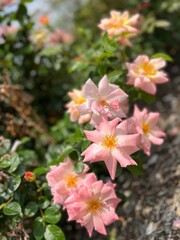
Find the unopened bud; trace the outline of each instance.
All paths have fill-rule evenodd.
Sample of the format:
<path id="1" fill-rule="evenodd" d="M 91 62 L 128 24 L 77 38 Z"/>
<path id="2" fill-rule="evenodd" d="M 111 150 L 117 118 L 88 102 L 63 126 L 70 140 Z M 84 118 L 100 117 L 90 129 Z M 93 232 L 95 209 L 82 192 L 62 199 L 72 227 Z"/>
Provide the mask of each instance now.
<path id="1" fill-rule="evenodd" d="M 34 173 L 32 172 L 25 172 L 24 177 L 26 180 L 26 181 L 31 182 L 35 181 L 36 177 Z"/>

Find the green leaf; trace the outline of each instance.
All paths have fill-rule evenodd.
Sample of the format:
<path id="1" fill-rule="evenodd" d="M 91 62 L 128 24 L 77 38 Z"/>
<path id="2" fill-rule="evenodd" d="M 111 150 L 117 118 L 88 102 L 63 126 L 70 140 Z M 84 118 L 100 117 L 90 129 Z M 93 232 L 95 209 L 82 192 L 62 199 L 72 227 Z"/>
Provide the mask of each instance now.
<path id="1" fill-rule="evenodd" d="M 81 148 L 81 152 L 82 152 L 87 149 L 90 145 L 91 144 L 88 140 L 84 140 L 86 141 L 83 141 Z"/>
<path id="2" fill-rule="evenodd" d="M 20 4 L 16 14 L 16 18 L 20 21 L 23 21 L 24 16 L 28 15 L 27 14 L 27 10 L 25 6 L 26 5 Z"/>
<path id="3" fill-rule="evenodd" d="M 37 167 L 39 168 L 35 168 L 33 172 L 34 173 L 40 175 L 44 174 L 48 172 L 48 168 L 42 167 Z"/>
<path id="4" fill-rule="evenodd" d="M 143 174 L 143 170 L 141 160 L 137 159 L 133 159 L 136 161 L 137 165 L 138 166 L 133 165 L 129 166 L 127 166 L 127 168 L 132 174 L 136 176 L 137 175 L 142 175 Z"/>
<path id="5" fill-rule="evenodd" d="M 157 27 L 163 28 L 167 28 L 170 27 L 171 23 L 169 21 L 165 20 L 156 20 L 155 25 Z"/>
<path id="6" fill-rule="evenodd" d="M 32 201 L 33 202 L 29 202 L 25 207 L 24 212 L 26 216 L 31 217 L 35 215 L 37 213 L 38 209 L 38 204 L 36 202 Z"/>
<path id="7" fill-rule="evenodd" d="M 152 103 L 156 100 L 156 96 L 154 95 L 149 94 L 140 90 L 139 91 L 139 98 L 141 99 L 147 103 Z"/>
<path id="8" fill-rule="evenodd" d="M 6 139 L 5 139 L 1 137 L 0 146 L 0 156 L 1 156 L 7 153 L 10 148 L 11 144 L 10 140 Z"/>
<path id="9" fill-rule="evenodd" d="M 12 202 L 10 203 L 3 208 L 3 213 L 6 215 L 17 215 L 17 214 L 21 215 L 21 209 L 20 205 L 16 202 Z"/>
<path id="10" fill-rule="evenodd" d="M 73 150 L 69 155 L 70 158 L 76 161 L 78 160 L 79 156 L 79 154 L 77 150 Z"/>
<path id="11" fill-rule="evenodd" d="M 26 136 L 27 137 L 23 137 L 21 140 L 21 144 L 24 144 L 30 141 L 31 139 L 30 138 Z"/>
<path id="12" fill-rule="evenodd" d="M 107 33 L 105 33 L 102 38 L 101 43 L 105 52 L 112 53 L 114 53 L 117 49 L 118 46 L 116 41 L 113 40 L 108 38 L 108 37 Z"/>
<path id="13" fill-rule="evenodd" d="M 46 228 L 45 235 L 44 233 L 45 240 L 65 240 L 65 238 L 64 234 L 60 228 L 58 226 L 54 225 L 48 225 Z"/>
<path id="14" fill-rule="evenodd" d="M 22 150 L 18 151 L 19 157 L 22 157 L 24 161 L 25 163 L 26 161 L 26 165 L 32 165 L 32 161 L 34 161 L 38 158 L 35 152 L 35 151 L 27 149 Z"/>
<path id="15" fill-rule="evenodd" d="M 43 221 L 43 219 L 39 217 L 35 219 L 33 226 L 33 234 L 36 240 L 40 240 L 43 239 L 45 228 Z"/>
<path id="16" fill-rule="evenodd" d="M 63 148 L 61 153 L 58 159 L 60 162 L 64 160 L 64 158 L 68 156 L 74 149 L 72 146 L 67 146 Z"/>
<path id="17" fill-rule="evenodd" d="M 21 182 L 21 178 L 18 176 L 13 176 L 15 177 L 11 177 L 8 184 L 9 189 L 13 192 L 18 188 Z"/>
<path id="18" fill-rule="evenodd" d="M 74 168 L 77 173 L 81 173 L 84 169 L 84 164 L 80 161 L 76 161 L 74 164 Z"/>
<path id="19" fill-rule="evenodd" d="M 38 203 L 39 205 L 42 209 L 46 209 L 50 204 L 50 201 L 46 198 L 48 197 L 43 196 L 42 195 L 39 199 Z"/>
<path id="20" fill-rule="evenodd" d="M 122 171 L 122 167 L 118 164 L 116 171 L 116 176 L 115 177 L 117 178 L 121 175 Z"/>
<path id="21" fill-rule="evenodd" d="M 116 193 L 117 197 L 121 199 L 121 202 L 118 204 L 121 206 L 125 205 L 124 204 L 127 200 L 128 198 L 123 194 L 118 192 Z"/>
<path id="22" fill-rule="evenodd" d="M 46 222 L 55 224 L 55 223 L 59 222 L 60 218 L 61 218 L 61 214 L 59 209 L 57 207 L 53 206 L 52 206 L 48 208 L 47 208 L 44 213 L 44 221 L 46 221 Z"/>
<path id="23" fill-rule="evenodd" d="M 113 83 L 120 79 L 120 76 L 124 73 L 121 71 L 116 70 L 111 72 L 108 74 L 108 76 L 109 82 Z"/>
<path id="24" fill-rule="evenodd" d="M 166 61 L 172 62 L 174 60 L 171 58 L 172 57 L 167 54 L 163 53 L 157 53 L 153 55 L 150 57 L 155 58 L 162 58 Z"/>
<path id="25" fill-rule="evenodd" d="M 4 155 L 0 160 L 0 168 L 6 168 L 10 166 L 11 165 L 11 161 L 10 157 L 12 156 L 8 155 Z"/>
<path id="26" fill-rule="evenodd" d="M 11 165 L 9 171 L 11 173 L 15 171 L 19 165 L 20 163 L 19 156 L 16 154 L 14 154 L 11 159 Z"/>

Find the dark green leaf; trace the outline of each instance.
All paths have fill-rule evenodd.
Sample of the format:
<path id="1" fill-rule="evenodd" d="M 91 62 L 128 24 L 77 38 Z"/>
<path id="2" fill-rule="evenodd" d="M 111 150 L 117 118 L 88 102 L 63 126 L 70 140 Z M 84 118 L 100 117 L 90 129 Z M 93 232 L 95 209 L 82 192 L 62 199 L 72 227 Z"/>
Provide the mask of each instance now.
<path id="1" fill-rule="evenodd" d="M 121 206 L 123 206 L 125 202 L 126 202 L 128 198 L 123 194 L 118 192 L 117 194 L 116 192 L 117 197 L 121 199 L 121 200 L 119 204 Z"/>
<path id="2" fill-rule="evenodd" d="M 142 91 L 140 91 L 139 94 L 139 98 L 146 102 L 147 103 L 152 103 L 156 100 L 156 96 L 154 95 L 152 95 Z"/>
<path id="3" fill-rule="evenodd" d="M 52 206 L 48 208 L 47 208 L 44 213 L 44 219 L 46 222 L 55 224 L 55 223 L 59 222 L 60 218 L 61 218 L 61 214 L 59 209 L 57 207 L 53 206 Z"/>
<path id="4" fill-rule="evenodd" d="M 58 226 L 54 225 L 48 225 L 46 228 L 45 235 L 44 233 L 45 240 L 65 240 L 65 238 L 64 234 L 60 228 Z"/>
<path id="5" fill-rule="evenodd" d="M 38 202 L 39 206 L 43 209 L 47 208 L 50 204 L 50 202 L 45 196 L 41 196 L 43 197 L 40 197 Z"/>
<path id="6" fill-rule="evenodd" d="M 129 166 L 127 166 L 127 169 L 134 175 L 142 175 L 143 174 L 143 170 L 141 161 L 139 159 L 135 159 L 135 160 L 137 164 L 137 166 L 133 165 Z"/>
<path id="7" fill-rule="evenodd" d="M 122 167 L 118 164 L 116 171 L 116 178 L 120 176 L 122 172 Z"/>
<path id="8" fill-rule="evenodd" d="M 43 239 L 45 228 L 42 218 L 39 217 L 35 219 L 33 226 L 33 234 L 36 240 L 40 240 Z"/>
<path id="9" fill-rule="evenodd" d="M 33 202 L 29 202 L 25 207 L 24 212 L 26 216 L 31 217 L 35 215 L 37 213 L 38 209 L 38 204 L 37 203 L 32 201 Z"/>
<path id="10" fill-rule="evenodd" d="M 21 178 L 18 176 L 13 176 L 15 177 L 11 177 L 8 184 L 9 185 L 9 189 L 13 192 L 18 188 L 21 182 Z"/>
<path id="11" fill-rule="evenodd" d="M 24 16 L 26 16 L 27 12 L 27 10 L 25 6 L 26 5 L 20 4 L 16 14 L 16 16 L 19 21 L 23 21 Z"/>
<path id="12" fill-rule="evenodd" d="M 76 161 L 78 160 L 79 156 L 78 152 L 75 150 L 73 151 L 69 154 L 70 158 Z"/>

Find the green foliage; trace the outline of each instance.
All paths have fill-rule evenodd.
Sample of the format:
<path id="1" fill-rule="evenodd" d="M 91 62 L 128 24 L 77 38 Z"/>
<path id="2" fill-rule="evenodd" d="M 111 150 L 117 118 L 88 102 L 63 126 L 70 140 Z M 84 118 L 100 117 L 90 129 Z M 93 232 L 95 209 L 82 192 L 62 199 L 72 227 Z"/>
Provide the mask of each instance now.
<path id="1" fill-rule="evenodd" d="M 46 240 L 57 240 L 57 239 L 61 240 L 65 240 L 65 237 L 61 229 L 55 225 L 47 225 L 44 236 Z"/>
<path id="2" fill-rule="evenodd" d="M 24 214 L 28 217 L 32 217 L 37 213 L 38 209 L 38 204 L 37 203 L 32 201 L 33 202 L 29 202 L 25 207 L 24 210 Z"/>
<path id="3" fill-rule="evenodd" d="M 0 142 L 0 216 L 1 220 L 0 229 L 0 239 L 7 239 L 7 233 L 15 229 L 21 224 L 25 232 L 27 231 L 30 239 L 64 240 L 65 236 L 63 232 L 66 228 L 64 213 L 58 204 L 54 206 L 51 193 L 46 180 L 46 175 L 52 165 L 57 165 L 69 156 L 74 162 L 74 169 L 78 174 L 84 170 L 81 154 L 91 143 L 86 138 L 83 130 L 93 130 L 93 127 L 88 124 L 81 125 L 71 122 L 65 106 L 68 99 L 67 92 L 75 88 L 79 89 L 91 77 L 96 84 L 106 73 L 110 82 L 119 86 L 129 95 L 130 110 L 132 105 L 138 101 L 142 103 L 151 104 L 156 100 L 155 96 L 146 93 L 132 86 L 126 85 L 127 73 L 125 63 L 130 62 L 140 54 L 147 54 L 153 58 L 162 57 L 165 61 L 172 62 L 172 58 L 177 56 L 177 52 L 179 48 L 177 44 L 180 40 L 179 27 L 179 13 L 180 5 L 178 0 L 152 1 L 148 7 L 140 9 L 142 1 L 120 1 L 100 0 L 97 7 L 97 1 L 93 0 L 76 10 L 74 26 L 75 41 L 71 43 L 60 43 L 53 45 L 33 42 L 32 34 L 38 29 L 46 28 L 49 35 L 55 28 L 51 25 L 40 27 L 32 19 L 28 12 L 27 4 L 34 0 L 22 0 L 17 3 L 17 7 L 8 12 L 1 8 L 0 21 L 1 26 L 8 24 L 10 26 L 16 23 L 19 27 L 18 32 L 2 37 L 3 41 L 0 46 L 0 88 L 1 114 L 0 118 L 1 124 L 1 133 L 5 138 L 1 137 Z M 108 16 L 110 9 L 140 11 L 142 20 L 141 33 L 133 41 L 133 48 L 126 47 L 118 43 L 115 38 L 109 38 L 107 34 L 101 35 L 97 25 L 102 17 Z M 134 154 L 133 158 L 137 162 L 137 166 L 127 166 L 128 171 L 134 175 L 139 175 L 143 174 L 142 158 Z M 91 165 L 91 171 L 95 172 L 98 177 L 105 179 L 109 176 L 104 165 L 100 163 Z M 28 182 L 23 178 L 26 171 L 32 171 L 36 176 L 36 181 Z M 122 168 L 118 165 L 115 178 L 120 178 L 123 173 Z M 121 205 L 128 199 L 121 193 L 117 193 L 122 200 Z M 126 31 L 123 35 L 129 35 Z"/>
<path id="4" fill-rule="evenodd" d="M 45 222 L 54 224 L 58 223 L 61 217 L 61 215 L 59 211 L 59 208 L 55 207 L 56 206 L 52 206 L 48 208 L 47 208 L 44 213 L 44 220 Z"/>
<path id="5" fill-rule="evenodd" d="M 20 205 L 16 202 L 12 202 L 8 204 L 3 208 L 3 213 L 6 215 L 17 215 L 17 214 L 21 215 L 22 213 L 21 214 L 21 209 Z"/>
<path id="6" fill-rule="evenodd" d="M 33 227 L 33 234 L 36 240 L 40 240 L 43 239 L 45 228 L 45 224 L 44 224 L 42 219 L 41 217 L 37 217 L 34 222 Z"/>
<path id="7" fill-rule="evenodd" d="M 162 58 L 166 61 L 172 62 L 173 60 L 168 54 L 162 53 L 157 53 L 153 55 L 152 58 Z"/>

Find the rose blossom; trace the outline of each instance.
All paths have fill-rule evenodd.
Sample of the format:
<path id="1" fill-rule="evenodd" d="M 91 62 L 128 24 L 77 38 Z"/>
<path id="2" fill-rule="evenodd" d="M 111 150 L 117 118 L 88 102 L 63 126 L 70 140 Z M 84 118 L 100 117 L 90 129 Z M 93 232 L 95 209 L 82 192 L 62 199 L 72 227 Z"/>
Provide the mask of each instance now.
<path id="1" fill-rule="evenodd" d="M 69 114 L 70 112 L 70 119 L 73 123 L 74 122 L 78 120 L 78 123 L 82 124 L 83 123 L 89 122 L 91 118 L 91 115 L 89 114 L 81 115 L 77 107 L 84 103 L 86 100 L 86 99 L 82 94 L 82 90 L 80 90 L 74 89 L 74 90 L 68 93 L 69 97 L 72 99 L 66 106 L 68 109 Z"/>
<path id="2" fill-rule="evenodd" d="M 111 11 L 110 13 L 111 17 L 109 18 L 102 19 L 98 27 L 104 31 L 107 32 L 109 37 L 117 36 L 117 41 L 119 41 L 123 44 L 130 46 L 131 46 L 131 41 L 130 43 L 129 38 L 131 38 L 136 35 L 139 31 L 137 27 L 138 23 L 139 14 L 136 14 L 131 17 L 130 18 L 129 13 L 130 12 L 126 11 L 122 13 L 117 11 Z"/>
<path id="3" fill-rule="evenodd" d="M 49 40 L 51 44 L 64 43 L 72 42 L 74 40 L 74 36 L 73 35 L 66 32 L 60 29 L 56 29 L 50 34 L 49 39 Z"/>
<path id="4" fill-rule="evenodd" d="M 98 127 L 96 125 L 96 130 L 90 131 L 84 131 L 89 141 L 93 142 L 81 155 L 85 157 L 83 162 L 91 162 L 104 161 L 107 167 L 111 177 L 113 179 L 115 178 L 117 163 L 118 162 L 120 163 L 121 167 L 125 167 L 129 165 L 137 165 L 135 161 L 129 156 L 140 149 L 137 146 L 139 142 L 139 134 L 134 134 L 128 135 L 121 126 L 121 122 L 118 126 L 119 119 L 117 118 L 111 121 L 107 121 L 103 116 L 101 121 Z"/>
<path id="5" fill-rule="evenodd" d="M 75 220 L 83 226 L 85 226 L 91 237 L 93 229 L 94 229 L 100 233 L 106 235 L 105 225 L 108 225 L 115 221 L 119 219 L 116 213 L 115 214 L 115 209 L 118 204 L 121 200 L 117 197 L 114 190 L 115 185 L 110 182 L 104 184 L 101 180 L 99 181 L 90 179 L 84 182 L 84 184 L 78 189 L 70 196 L 69 196 L 65 202 L 65 204 L 69 216 L 68 220 Z"/>
<path id="6" fill-rule="evenodd" d="M 141 55 L 137 57 L 133 63 L 126 63 L 126 64 L 128 71 L 128 80 L 127 84 L 129 85 L 133 85 L 138 88 L 139 88 L 148 93 L 154 95 L 156 92 L 156 84 L 161 84 L 169 81 L 167 76 L 165 72 L 161 70 L 166 64 L 166 62 L 161 58 L 154 58 L 150 59 L 147 55 Z"/>
<path id="7" fill-rule="evenodd" d="M 48 25 L 49 23 L 49 17 L 46 15 L 44 15 L 39 18 L 39 23 L 42 25 Z"/>
<path id="8" fill-rule="evenodd" d="M 46 46 L 48 42 L 49 32 L 49 30 L 45 28 L 37 28 L 39 29 L 34 29 L 31 34 L 30 38 L 31 42 L 35 45 L 37 49 L 40 49 Z"/>
<path id="9" fill-rule="evenodd" d="M 0 0 L 0 8 L 5 6 L 8 5 L 15 3 L 14 2 L 14 0 Z"/>
<path id="10" fill-rule="evenodd" d="M 128 95 L 116 85 L 114 84 L 110 84 L 106 75 L 99 81 L 98 88 L 90 78 L 85 84 L 82 91 L 83 96 L 86 98 L 86 101 L 79 106 L 78 109 L 82 115 L 87 114 L 92 114 L 92 118 L 96 115 L 108 117 L 112 119 L 113 118 L 117 117 L 122 118 L 126 117 L 127 107 L 127 101 Z"/>
<path id="11" fill-rule="evenodd" d="M 141 111 L 139 110 L 137 106 L 135 106 L 134 113 L 133 117 L 129 119 L 124 121 L 125 122 L 129 129 L 127 130 L 132 133 L 139 133 L 141 137 L 140 143 L 142 148 L 147 155 L 150 155 L 150 152 L 151 144 L 159 145 L 163 143 L 163 139 L 160 137 L 164 137 L 165 135 L 165 133 L 161 131 L 157 125 L 159 118 L 159 113 L 155 112 L 150 112 L 149 114 L 146 108 L 145 108 Z M 126 128 L 124 123 L 123 127 L 124 128 Z"/>
<path id="12" fill-rule="evenodd" d="M 59 166 L 51 166 L 51 171 L 47 174 L 46 179 L 47 177 L 48 185 L 50 186 L 52 194 L 54 198 L 54 203 L 57 204 L 63 204 L 66 199 L 72 192 L 75 189 L 82 185 L 85 177 L 90 175 L 91 177 L 91 174 L 86 174 L 86 173 L 89 169 L 88 165 L 84 165 L 84 169 L 82 173 L 79 174 L 75 172 L 72 160 L 68 157 L 67 157 L 64 162 L 59 164 Z"/>

